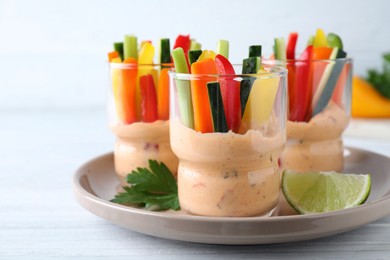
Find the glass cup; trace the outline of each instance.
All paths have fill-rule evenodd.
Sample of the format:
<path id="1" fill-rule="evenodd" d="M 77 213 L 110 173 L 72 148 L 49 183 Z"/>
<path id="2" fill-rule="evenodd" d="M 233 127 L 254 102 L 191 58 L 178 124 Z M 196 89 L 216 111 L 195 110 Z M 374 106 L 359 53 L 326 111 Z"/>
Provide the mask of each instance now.
<path id="1" fill-rule="evenodd" d="M 171 147 L 179 159 L 178 178 L 179 199 L 182 210 L 194 215 L 213 216 L 225 216 L 236 217 L 270 215 L 277 205 L 280 187 L 280 176 L 278 162 L 279 157 L 285 145 L 286 103 L 286 70 L 282 67 L 265 65 L 263 70 L 259 74 L 237 75 L 210 75 L 182 74 L 170 71 L 171 100 L 170 125 Z M 241 66 L 235 66 L 235 71 L 241 71 Z"/>
<path id="2" fill-rule="evenodd" d="M 108 106 L 109 126 L 116 137 L 114 152 L 115 169 L 122 185 L 126 185 L 126 175 L 140 167 L 149 167 L 149 161 L 150 159 L 165 163 L 172 173 L 176 176 L 178 164 L 178 160 L 172 151 L 170 146 L 169 131 L 169 80 L 168 71 L 172 64 L 156 65 L 138 65 L 135 63 L 110 63 L 110 71 L 111 85 L 109 93 Z"/>
<path id="3" fill-rule="evenodd" d="M 349 122 L 350 115 L 352 77 L 353 62 L 351 58 L 340 58 L 332 60 L 292 60 L 282 61 L 268 60 L 263 62 L 267 64 L 274 64 L 285 66 L 288 70 L 288 106 L 287 141 L 285 149 L 281 155 L 280 162 L 282 170 L 292 170 L 297 172 L 330 171 L 342 172 L 344 167 L 344 148 L 342 135 Z M 284 197 L 280 195 L 279 214 L 284 215 L 296 214 L 295 210 L 290 207 Z"/>
<path id="4" fill-rule="evenodd" d="M 350 116 L 351 93 L 352 79 L 352 61 L 349 57 L 331 60 L 312 60 L 308 61 L 300 60 L 274 61 L 263 61 L 266 63 L 277 64 L 285 66 L 288 70 L 288 96 L 289 110 L 287 126 L 287 142 L 286 147 L 281 156 L 281 168 L 301 172 L 324 171 L 343 171 L 344 163 L 342 134 L 348 125 Z"/>

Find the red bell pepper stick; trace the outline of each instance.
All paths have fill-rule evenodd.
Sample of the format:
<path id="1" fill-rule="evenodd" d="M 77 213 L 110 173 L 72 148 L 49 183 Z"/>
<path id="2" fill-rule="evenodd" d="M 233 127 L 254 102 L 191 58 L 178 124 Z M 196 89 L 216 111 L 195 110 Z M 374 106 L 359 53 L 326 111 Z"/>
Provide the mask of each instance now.
<path id="1" fill-rule="evenodd" d="M 310 62 L 311 58 L 312 60 L 313 46 L 309 45 L 304 51 L 301 55 L 299 59 L 296 63 L 295 70 L 295 81 L 294 88 L 291 89 L 289 85 L 289 93 L 294 99 L 290 101 L 289 121 L 296 121 L 300 122 L 305 121 L 305 117 L 308 112 L 311 103 L 312 93 L 310 71 L 311 67 Z"/>
<path id="2" fill-rule="evenodd" d="M 140 77 L 141 102 L 142 117 L 142 121 L 145 122 L 153 122 L 157 120 L 158 118 L 157 103 L 157 99 L 156 90 L 153 77 L 151 74 L 147 74 Z"/>
<path id="3" fill-rule="evenodd" d="M 241 122 L 240 90 L 239 82 L 235 81 L 233 77 L 222 77 L 218 79 L 220 86 L 223 104 L 225 109 L 225 114 L 227 122 L 228 128 L 230 130 L 237 133 L 239 130 Z M 218 54 L 215 58 L 216 67 L 218 74 L 231 75 L 235 75 L 234 69 L 231 63 L 222 55 Z"/>
<path id="4" fill-rule="evenodd" d="M 295 52 L 296 46 L 298 35 L 299 34 L 295 32 L 291 32 L 289 36 L 287 45 L 286 54 L 287 59 L 295 59 Z"/>
<path id="5" fill-rule="evenodd" d="M 178 35 L 178 37 L 176 39 L 173 49 L 175 49 L 179 47 L 183 48 L 184 53 L 187 54 L 190 48 L 191 43 L 190 36 L 191 35 Z"/>
<path id="6" fill-rule="evenodd" d="M 190 35 L 178 35 L 178 36 L 175 41 L 174 47 L 173 49 L 180 47 L 183 49 L 186 59 L 187 65 L 189 69 L 190 72 L 191 68 L 188 57 L 188 53 L 190 49 L 191 43 Z"/>

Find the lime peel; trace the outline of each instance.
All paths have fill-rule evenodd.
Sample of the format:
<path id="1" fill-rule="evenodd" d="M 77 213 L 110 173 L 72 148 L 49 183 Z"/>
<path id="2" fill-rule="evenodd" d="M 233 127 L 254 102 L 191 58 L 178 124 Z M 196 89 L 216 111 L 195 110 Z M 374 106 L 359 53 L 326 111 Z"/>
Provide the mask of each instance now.
<path id="1" fill-rule="evenodd" d="M 371 178 L 369 174 L 351 174 L 331 172 L 298 173 L 287 170 L 283 172 L 282 183 L 282 191 L 288 203 L 300 214 L 319 213 L 350 208 L 364 203 L 367 199 L 371 190 Z"/>

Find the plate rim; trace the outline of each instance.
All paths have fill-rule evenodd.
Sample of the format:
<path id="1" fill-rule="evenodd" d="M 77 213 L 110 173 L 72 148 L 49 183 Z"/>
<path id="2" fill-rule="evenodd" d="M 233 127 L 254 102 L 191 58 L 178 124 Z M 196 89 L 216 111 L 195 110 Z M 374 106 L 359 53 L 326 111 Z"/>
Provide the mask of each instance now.
<path id="1" fill-rule="evenodd" d="M 146 234 L 164 238 L 170 238 L 167 236 L 161 235 L 141 230 L 137 230 L 129 228 L 121 224 L 111 220 L 99 214 L 84 204 L 88 201 L 101 206 L 120 211 L 124 213 L 152 217 L 160 219 L 167 219 L 170 221 L 195 221 L 198 223 L 215 223 L 238 224 L 242 223 L 251 224 L 272 224 L 282 222 L 288 222 L 296 220 L 317 220 L 326 219 L 334 217 L 342 217 L 350 215 L 352 216 L 357 212 L 364 210 L 368 211 L 372 208 L 387 208 L 382 206 L 390 203 L 390 193 L 380 198 L 355 207 L 323 213 L 317 213 L 302 215 L 276 216 L 268 217 L 261 216 L 247 217 L 216 217 L 200 216 L 185 214 L 174 214 L 161 211 L 151 211 L 135 208 L 114 203 L 94 195 L 84 188 L 80 182 L 82 177 L 88 173 L 84 169 L 95 162 L 100 161 L 109 157 L 113 157 L 113 152 L 107 152 L 88 160 L 78 167 L 73 177 L 73 188 L 74 194 L 79 204 L 84 208 L 94 214 L 116 224 L 131 230 Z M 390 206 L 386 213 L 373 217 L 369 220 L 361 222 L 359 225 L 355 225 L 348 227 L 344 230 L 336 230 L 327 234 L 313 237 L 317 238 L 339 233 L 354 229 L 382 218 L 390 214 Z M 350 151 L 363 152 L 390 159 L 390 157 L 379 153 L 363 149 L 346 146 L 345 148 Z M 206 241 L 199 241 L 188 239 L 172 238 L 178 240 L 191 242 L 210 243 Z M 267 243 L 218 243 L 218 241 L 214 244 L 269 244 Z M 291 242 L 305 240 L 309 239 L 295 239 L 281 242 Z M 259 234 L 262 238 L 265 235 Z M 270 242 L 274 244 L 279 242 Z"/>

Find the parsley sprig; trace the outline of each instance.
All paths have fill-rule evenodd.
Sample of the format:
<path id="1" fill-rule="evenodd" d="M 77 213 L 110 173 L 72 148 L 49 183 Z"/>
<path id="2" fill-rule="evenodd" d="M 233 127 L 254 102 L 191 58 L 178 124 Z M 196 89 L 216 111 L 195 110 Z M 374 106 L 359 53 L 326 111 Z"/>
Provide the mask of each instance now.
<path id="1" fill-rule="evenodd" d="M 144 209 L 155 210 L 166 210 L 171 209 L 176 210 L 180 209 L 177 184 L 172 174 L 168 168 L 164 163 L 159 163 L 154 160 L 149 160 L 149 168 L 139 168 L 127 175 L 126 181 L 131 185 L 129 186 L 123 187 L 124 192 L 119 193 L 110 201 L 119 204 L 128 204 L 135 203 L 140 204 L 146 208 Z"/>
<path id="2" fill-rule="evenodd" d="M 382 71 L 381 71 L 374 69 L 370 69 L 368 72 L 367 81 L 371 83 L 378 92 L 383 96 L 388 99 L 390 99 L 390 52 L 383 55 L 383 66 Z"/>

